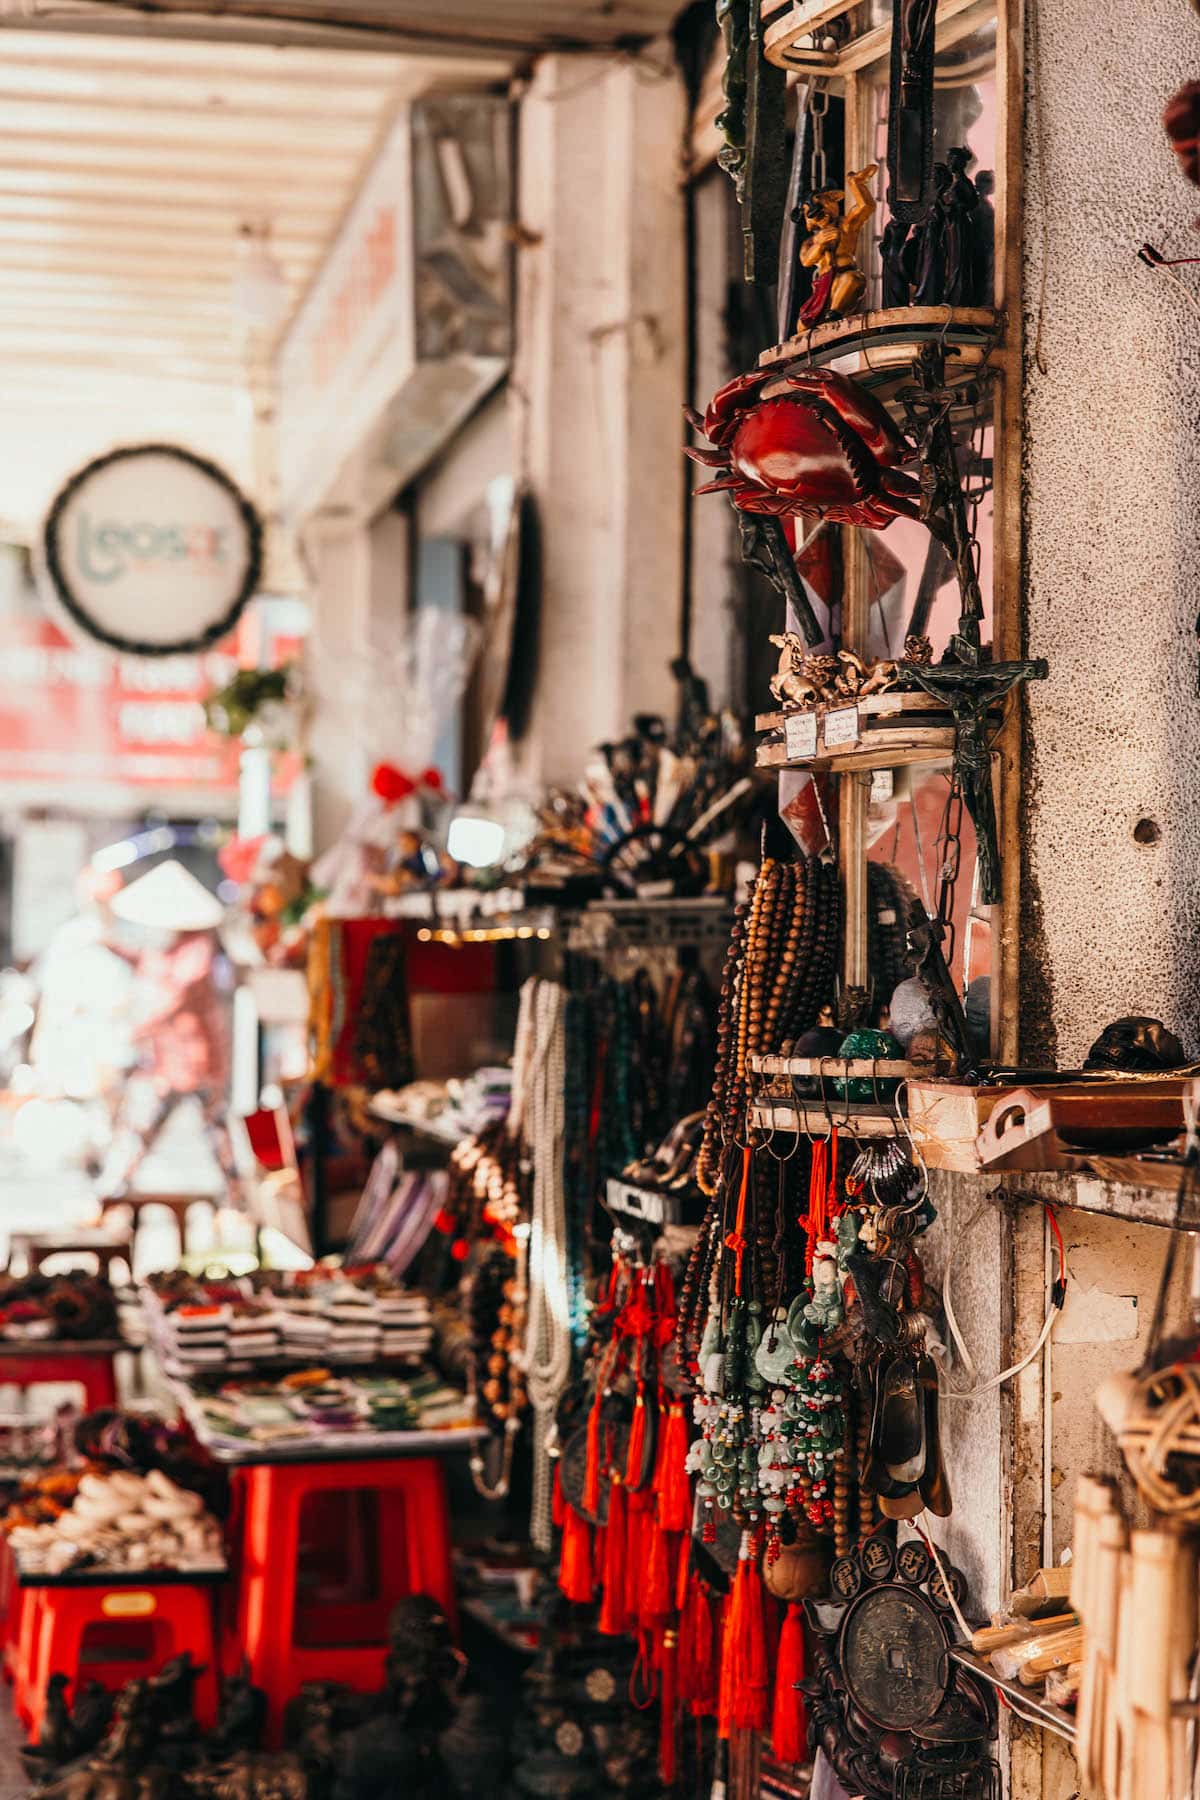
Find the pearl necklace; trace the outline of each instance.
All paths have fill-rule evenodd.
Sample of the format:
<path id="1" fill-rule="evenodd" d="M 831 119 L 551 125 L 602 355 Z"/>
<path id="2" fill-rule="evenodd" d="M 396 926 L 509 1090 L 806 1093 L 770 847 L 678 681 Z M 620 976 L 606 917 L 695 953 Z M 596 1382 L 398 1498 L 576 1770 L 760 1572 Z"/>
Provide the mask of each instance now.
<path id="1" fill-rule="evenodd" d="M 557 1402 L 570 1377 L 571 1361 L 567 1275 L 567 1239 L 563 1155 L 565 1123 L 565 990 L 556 983 L 533 979 L 521 993 L 524 1008 L 528 989 L 534 989 L 528 1007 L 532 1018 L 532 1045 L 527 1055 L 528 1085 L 523 1103 L 524 1140 L 533 1162 L 533 1188 L 527 1285 L 528 1303 L 525 1367 L 528 1393 L 534 1411 L 532 1543 L 546 1552 L 552 1545 L 551 1468 L 547 1444 Z"/>

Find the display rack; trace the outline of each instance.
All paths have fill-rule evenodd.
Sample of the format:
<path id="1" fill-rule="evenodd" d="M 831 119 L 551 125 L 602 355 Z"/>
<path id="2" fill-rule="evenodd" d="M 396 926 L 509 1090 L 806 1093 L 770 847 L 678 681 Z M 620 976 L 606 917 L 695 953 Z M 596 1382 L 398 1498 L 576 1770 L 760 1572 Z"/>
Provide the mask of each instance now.
<path id="1" fill-rule="evenodd" d="M 895 691 L 808 708 L 767 712 L 755 716 L 758 739 L 756 766 L 767 769 L 822 768 L 835 771 L 892 768 L 914 763 L 945 763 L 951 759 L 954 741 L 954 724 L 945 706 L 928 694 Z"/>
<path id="2" fill-rule="evenodd" d="M 681 1223 L 682 1208 L 677 1196 L 623 1181 L 619 1178 L 610 1178 L 606 1185 L 606 1206 L 610 1212 L 655 1225 L 676 1225 Z"/>
<path id="3" fill-rule="evenodd" d="M 613 948 L 673 948 L 710 946 L 723 951 L 727 940 L 731 914 L 730 899 L 722 895 L 691 898 L 664 897 L 659 899 L 598 900 L 569 915 L 565 922 L 566 947 L 572 951 L 601 953 Z"/>
<path id="4" fill-rule="evenodd" d="M 758 1130 L 796 1132 L 813 1137 L 827 1137 L 834 1126 L 842 1136 L 853 1139 L 874 1139 L 893 1138 L 903 1134 L 903 1127 L 894 1108 L 890 1105 L 861 1103 L 831 1098 L 828 1102 L 785 1100 L 768 1097 L 751 1101 L 749 1108 L 750 1125 Z"/>
<path id="5" fill-rule="evenodd" d="M 872 28 L 829 50 L 805 41 L 822 28 L 850 13 L 857 0 L 763 0 L 761 15 L 763 22 L 763 50 L 767 61 L 791 71 L 801 71 L 832 78 L 852 74 L 887 55 L 891 39 L 890 21 Z M 970 34 L 984 17 L 994 17 L 994 6 L 975 0 L 940 0 L 938 7 L 937 47 L 942 50 Z"/>

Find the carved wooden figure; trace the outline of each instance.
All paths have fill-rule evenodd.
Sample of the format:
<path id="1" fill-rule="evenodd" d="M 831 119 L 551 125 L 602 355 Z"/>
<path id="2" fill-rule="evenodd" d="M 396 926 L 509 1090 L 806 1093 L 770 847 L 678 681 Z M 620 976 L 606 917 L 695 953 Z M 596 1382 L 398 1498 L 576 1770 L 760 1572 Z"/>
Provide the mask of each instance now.
<path id="1" fill-rule="evenodd" d="M 843 208 L 843 190 L 827 189 L 813 195 L 803 203 L 803 214 L 808 233 L 799 249 L 800 264 L 815 271 L 813 291 L 798 315 L 803 326 L 812 327 L 826 318 L 851 315 L 862 303 L 867 280 L 855 262 L 856 243 L 866 222 L 875 210 L 875 200 L 868 187 L 878 168 L 874 165 L 847 175 L 847 188 L 852 200 Z"/>

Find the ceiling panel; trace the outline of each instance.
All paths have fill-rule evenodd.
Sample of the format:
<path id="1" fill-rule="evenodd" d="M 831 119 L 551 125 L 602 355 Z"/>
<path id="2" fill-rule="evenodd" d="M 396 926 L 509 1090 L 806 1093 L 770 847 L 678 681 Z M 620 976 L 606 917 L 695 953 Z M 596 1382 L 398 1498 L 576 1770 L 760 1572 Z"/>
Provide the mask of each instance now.
<path id="1" fill-rule="evenodd" d="M 399 101 L 433 88 L 491 85 L 509 77 L 511 57 L 412 57 L 388 51 L 182 40 L 178 37 L 41 32 L 6 27 L 0 34 L 0 385 L 0 532 L 32 536 L 61 479 L 89 457 L 136 438 L 174 440 L 213 457 L 253 487 L 252 352 L 260 366 L 270 346 L 263 333 L 253 338 L 232 304 L 241 226 L 266 223 L 292 308 L 312 278 Z"/>

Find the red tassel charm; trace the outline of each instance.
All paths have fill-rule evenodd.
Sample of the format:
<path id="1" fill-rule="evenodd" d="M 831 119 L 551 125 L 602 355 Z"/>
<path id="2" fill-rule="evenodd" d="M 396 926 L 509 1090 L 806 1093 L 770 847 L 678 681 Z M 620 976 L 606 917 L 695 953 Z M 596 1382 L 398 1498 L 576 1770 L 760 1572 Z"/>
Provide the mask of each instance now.
<path id="1" fill-rule="evenodd" d="M 624 1478 L 627 1489 L 632 1493 L 642 1486 L 646 1439 L 647 1410 L 645 1402 L 643 1384 L 639 1383 L 628 1443 Z"/>
<path id="2" fill-rule="evenodd" d="M 659 1658 L 660 1680 L 660 1731 L 658 1764 L 660 1780 L 665 1788 L 673 1787 L 677 1772 L 677 1742 L 678 1724 L 677 1711 L 678 1657 L 679 1633 L 669 1628 L 663 1631 Z"/>
<path id="3" fill-rule="evenodd" d="M 699 1579 L 694 1576 L 689 1582 L 680 1622 L 678 1687 L 680 1696 L 694 1717 L 713 1716 L 717 1706 L 717 1678 L 716 1645 L 711 1603 Z"/>
<path id="4" fill-rule="evenodd" d="M 689 1530 L 691 1524 L 692 1506 L 690 1483 L 686 1467 L 689 1445 L 688 1423 L 683 1402 L 676 1400 L 670 1404 L 665 1420 L 657 1480 L 657 1508 L 658 1522 L 664 1531 L 677 1532 Z"/>
<path id="5" fill-rule="evenodd" d="M 601 1458 L 600 1450 L 602 1384 L 598 1378 L 595 1398 L 589 1413 L 587 1429 L 585 1469 L 582 1500 L 584 1512 L 594 1519 L 598 1514 L 600 1502 Z"/>
<path id="6" fill-rule="evenodd" d="M 592 1532 L 585 1519 L 568 1504 L 563 1503 L 562 1537 L 558 1584 L 565 1597 L 575 1604 L 589 1604 L 594 1597 L 595 1583 L 593 1560 Z"/>
<path id="7" fill-rule="evenodd" d="M 635 1628 L 641 1619 L 646 1577 L 646 1563 L 650 1548 L 650 1535 L 655 1532 L 652 1494 L 647 1490 L 626 1493 L 625 1611 L 630 1630 Z"/>
<path id="8" fill-rule="evenodd" d="M 776 1762 L 795 1766 L 805 1760 L 807 1741 L 807 1713 L 804 1698 L 797 1685 L 805 1676 L 804 1614 L 801 1604 L 793 1603 L 787 1607 L 778 1647 L 771 1729 L 772 1752 Z"/>
<path id="9" fill-rule="evenodd" d="M 675 1611 L 682 1614 L 686 1606 L 690 1589 L 691 1551 L 691 1541 L 689 1536 L 684 1536 L 680 1542 L 680 1551 L 678 1567 L 675 1580 Z"/>
<path id="10" fill-rule="evenodd" d="M 647 1513 L 641 1545 L 645 1555 L 645 1568 L 639 1603 L 639 1618 L 644 1624 L 668 1618 L 674 1610 L 672 1574 L 676 1561 L 674 1539 L 659 1527 L 652 1514 Z"/>
<path id="11" fill-rule="evenodd" d="M 554 1470 L 552 1489 L 552 1522 L 555 1527 L 561 1529 L 564 1525 L 567 1506 L 562 1490 L 560 1466 L 556 1463 Z"/>
<path id="12" fill-rule="evenodd" d="M 614 1472 L 611 1483 L 602 1577 L 604 1592 L 597 1625 L 600 1632 L 607 1635 L 621 1635 L 626 1628 L 625 1589 L 626 1523 L 626 1498 L 621 1478 Z"/>
<path id="13" fill-rule="evenodd" d="M 727 1610 L 722 1642 L 718 1719 L 718 1737 L 728 1739 L 735 1730 L 761 1730 L 766 1726 L 769 1704 L 769 1677 L 765 1629 L 763 1587 L 749 1532 L 743 1534 L 741 1550 Z"/>

